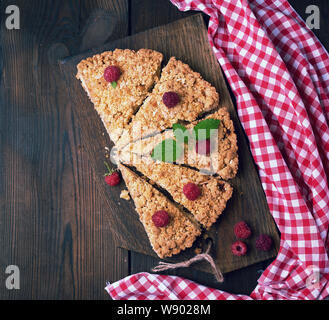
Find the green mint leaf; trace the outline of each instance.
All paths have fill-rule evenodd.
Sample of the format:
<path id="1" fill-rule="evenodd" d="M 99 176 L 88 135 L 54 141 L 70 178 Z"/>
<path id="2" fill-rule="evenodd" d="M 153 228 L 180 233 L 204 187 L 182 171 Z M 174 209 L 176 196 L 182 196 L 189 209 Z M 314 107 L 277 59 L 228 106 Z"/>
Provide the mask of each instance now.
<path id="1" fill-rule="evenodd" d="M 117 82 L 113 81 L 112 83 L 111 81 L 111 86 L 115 89 L 117 86 Z"/>
<path id="2" fill-rule="evenodd" d="M 181 145 L 177 144 L 175 140 L 171 139 L 168 139 L 164 140 L 160 143 L 153 149 L 151 157 L 155 160 L 159 160 L 165 162 L 174 162 L 182 155 L 183 151 L 183 149 Z"/>
<path id="3" fill-rule="evenodd" d="M 188 144 L 189 139 L 191 138 L 191 134 L 190 133 L 185 126 L 182 125 L 178 123 L 177 123 L 173 125 L 173 129 L 176 140 L 179 144 L 182 143 L 183 140 L 185 144 Z"/>
<path id="4" fill-rule="evenodd" d="M 178 123 L 175 124 L 173 124 L 173 130 L 175 131 L 179 129 L 183 131 L 184 132 L 188 129 L 184 126 Z"/>
<path id="5" fill-rule="evenodd" d="M 219 126 L 221 121 L 222 120 L 209 118 L 199 122 L 194 128 L 193 130 L 195 135 L 196 140 L 205 140 L 210 138 L 212 132 L 213 133 Z"/>

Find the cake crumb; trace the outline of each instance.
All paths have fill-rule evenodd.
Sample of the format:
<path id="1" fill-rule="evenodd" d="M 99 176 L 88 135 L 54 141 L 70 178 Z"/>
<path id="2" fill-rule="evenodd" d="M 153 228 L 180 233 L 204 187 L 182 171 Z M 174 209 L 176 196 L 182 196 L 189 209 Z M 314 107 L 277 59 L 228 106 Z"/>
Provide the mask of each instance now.
<path id="1" fill-rule="evenodd" d="M 124 199 L 128 201 L 130 200 L 130 198 L 128 190 L 122 190 L 120 196 L 120 198 Z"/>
<path id="2" fill-rule="evenodd" d="M 209 237 L 210 236 L 206 233 L 204 233 L 203 238 L 203 239 L 207 240 Z"/>
<path id="3" fill-rule="evenodd" d="M 195 254 L 201 254 L 202 250 L 201 248 L 197 248 L 194 250 Z"/>

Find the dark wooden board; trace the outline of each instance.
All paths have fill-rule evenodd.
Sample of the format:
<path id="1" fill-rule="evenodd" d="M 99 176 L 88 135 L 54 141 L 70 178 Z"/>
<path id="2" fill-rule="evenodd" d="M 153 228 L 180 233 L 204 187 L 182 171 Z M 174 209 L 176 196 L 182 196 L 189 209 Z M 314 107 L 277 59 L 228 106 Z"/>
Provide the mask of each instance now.
<path id="1" fill-rule="evenodd" d="M 233 119 L 238 137 L 240 165 L 237 177 L 231 181 L 235 189 L 233 197 L 229 202 L 225 212 L 211 229 L 209 233 L 215 243 L 212 253 L 222 271 L 227 272 L 238 269 L 275 256 L 279 243 L 279 237 L 274 223 L 269 213 L 264 193 L 249 149 L 247 140 L 241 127 L 226 84 L 219 66 L 208 43 L 207 32 L 201 15 L 194 15 L 160 27 L 109 43 L 100 48 L 95 49 L 83 54 L 61 60 L 60 67 L 66 81 L 74 111 L 81 127 L 82 147 L 90 156 L 90 160 L 96 172 L 96 183 L 100 186 L 99 190 L 106 200 L 108 208 L 108 217 L 111 225 L 111 229 L 121 247 L 149 255 L 155 256 L 142 225 L 138 220 L 132 201 L 128 202 L 119 198 L 123 184 L 118 188 L 108 188 L 103 181 L 105 148 L 114 146 L 105 133 L 105 129 L 80 85 L 79 81 L 75 79 L 76 66 L 79 61 L 93 54 L 117 48 L 128 48 L 132 49 L 149 48 L 163 52 L 166 62 L 171 56 L 175 56 L 188 64 L 216 87 L 221 97 L 221 105 L 227 106 Z M 254 232 L 253 237 L 247 241 L 250 249 L 248 255 L 240 258 L 232 256 L 230 249 L 231 243 L 235 240 L 233 232 L 233 225 L 240 220 L 246 220 L 251 226 Z M 259 252 L 255 250 L 254 241 L 256 236 L 261 233 L 271 234 L 275 240 L 275 248 L 269 252 Z M 179 261 L 195 254 L 192 248 L 168 260 Z M 196 267 L 209 272 L 208 267 L 201 263 Z"/>

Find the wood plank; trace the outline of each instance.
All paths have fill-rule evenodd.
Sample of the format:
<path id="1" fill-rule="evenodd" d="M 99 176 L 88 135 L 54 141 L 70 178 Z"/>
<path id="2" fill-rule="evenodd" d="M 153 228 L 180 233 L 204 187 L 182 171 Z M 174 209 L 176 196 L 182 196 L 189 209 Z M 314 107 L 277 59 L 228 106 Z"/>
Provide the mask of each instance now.
<path id="1" fill-rule="evenodd" d="M 243 132 L 220 69 L 208 43 L 206 28 L 205 29 L 201 15 L 194 16 L 179 20 L 171 24 L 118 40 L 84 54 L 62 60 L 60 65 L 70 90 L 72 103 L 79 107 L 74 109 L 80 122 L 84 145 L 88 153 L 94 156 L 93 164 L 99 177 L 100 191 L 107 194 L 109 218 L 112 222 L 112 231 L 118 235 L 118 239 L 123 247 L 145 254 L 154 255 L 142 226 L 138 221 L 132 203 L 123 201 L 119 198 L 120 188 L 110 189 L 106 188 L 102 176 L 104 172 L 104 148 L 113 146 L 107 135 L 103 135 L 105 130 L 82 89 L 79 82 L 74 79 L 77 64 L 81 59 L 94 53 L 117 48 L 125 48 L 138 49 L 144 47 L 154 49 L 164 53 L 166 60 L 173 55 L 189 64 L 195 70 L 201 72 L 205 79 L 214 84 L 221 96 L 221 104 L 228 107 L 236 127 L 239 143 L 239 155 L 241 162 L 238 176 L 232 181 L 235 191 L 233 198 L 229 203 L 226 212 L 215 225 L 210 234 L 215 241 L 216 245 L 213 252 L 223 272 L 228 272 L 269 258 L 275 255 L 279 240 L 275 225 L 269 213 L 264 193 Z M 230 253 L 230 245 L 234 240 L 233 227 L 234 223 L 242 219 L 250 222 L 255 234 L 264 233 L 270 234 L 275 238 L 276 248 L 269 253 L 263 253 L 257 252 L 251 242 L 256 239 L 251 239 L 249 255 L 241 258 L 233 257 Z M 193 255 L 193 249 L 187 251 L 170 260 L 176 261 Z M 203 264 L 199 264 L 198 268 L 207 268 Z"/>
<path id="2" fill-rule="evenodd" d="M 81 1 L 80 17 L 81 29 L 81 37 L 86 36 L 84 33 L 86 27 L 92 23 L 94 27 L 89 30 L 89 38 L 91 44 L 97 42 L 96 47 L 106 42 L 125 37 L 125 36 L 129 35 L 129 1 L 127 0 L 114 1 L 98 0 Z M 79 47 L 80 53 L 93 47 Z M 80 44 L 83 45 L 84 41 L 82 40 Z M 107 23 L 103 22 L 107 19 Z M 89 20 L 92 16 L 92 21 Z M 99 42 L 103 40 L 100 44 Z"/>
<path id="3" fill-rule="evenodd" d="M 5 286 L 0 286 L 0 299 L 109 299 L 104 290 L 105 282 L 117 280 L 128 274 L 128 254 L 126 250 L 116 249 L 115 241 L 104 218 L 105 205 L 94 183 L 95 174 L 81 143 L 80 129 L 76 122 L 66 87 L 59 72 L 58 65 L 53 63 L 68 52 L 74 53 L 79 48 L 80 20 L 80 1 L 74 0 L 43 1 L 25 1 L 21 0 L 14 3 L 19 6 L 21 14 L 21 30 L 8 31 L 1 23 L 1 95 L 0 112 L 1 116 L 0 193 L 1 222 L 0 227 L 0 269 L 5 270 L 6 265 L 13 264 L 19 266 L 21 273 L 21 290 L 6 290 Z M 120 1 L 120 7 L 113 2 L 110 6 L 117 9 L 118 14 L 128 19 L 127 1 Z M 103 0 L 96 3 L 105 8 L 109 8 L 108 1 Z M 83 1 L 91 9 L 93 1 Z M 1 1 L 3 7 L 12 3 Z"/>
<path id="4" fill-rule="evenodd" d="M 179 19 L 187 17 L 197 13 L 193 11 L 185 12 L 179 11 L 170 1 L 166 0 L 132 0 L 131 3 L 131 26 L 130 30 L 132 34 L 138 33 L 146 30 L 152 28 L 173 22 Z"/>

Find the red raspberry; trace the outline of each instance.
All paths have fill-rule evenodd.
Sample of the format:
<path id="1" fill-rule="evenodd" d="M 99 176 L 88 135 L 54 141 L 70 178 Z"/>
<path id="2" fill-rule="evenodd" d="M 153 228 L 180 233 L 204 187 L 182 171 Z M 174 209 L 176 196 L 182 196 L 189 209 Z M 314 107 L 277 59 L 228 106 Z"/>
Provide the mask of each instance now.
<path id="1" fill-rule="evenodd" d="M 159 227 L 164 227 L 168 225 L 170 220 L 170 218 L 168 212 L 164 211 L 165 210 L 162 210 L 155 212 L 152 217 L 152 220 L 155 226 L 161 228 Z"/>
<path id="2" fill-rule="evenodd" d="M 176 106 L 180 101 L 180 99 L 179 95 L 175 92 L 166 92 L 165 94 L 164 92 L 163 99 L 162 97 L 163 102 L 168 108 L 172 108 Z"/>
<path id="3" fill-rule="evenodd" d="M 196 184 L 192 183 L 187 183 L 183 188 L 183 192 L 184 194 L 187 198 L 188 199 L 192 201 L 196 200 L 200 195 L 201 194 L 201 190 L 200 189 Z"/>
<path id="4" fill-rule="evenodd" d="M 121 178 L 119 173 L 117 172 L 112 172 L 114 173 L 105 176 L 105 181 L 108 185 L 112 186 L 116 186 L 117 185 L 121 182 Z"/>
<path id="5" fill-rule="evenodd" d="M 268 251 L 272 248 L 273 242 L 272 238 L 270 236 L 263 234 L 256 239 L 256 248 L 259 250 L 264 251 Z"/>
<path id="6" fill-rule="evenodd" d="M 247 252 L 247 246 L 244 242 L 240 241 L 237 241 L 232 244 L 231 249 L 232 253 L 237 256 L 242 256 L 246 254 Z"/>
<path id="7" fill-rule="evenodd" d="M 210 155 L 211 147 L 210 139 L 205 139 L 207 140 L 200 140 L 196 142 L 196 152 L 201 155 Z"/>
<path id="8" fill-rule="evenodd" d="M 235 236 L 239 239 L 246 239 L 250 237 L 251 233 L 252 233 L 250 228 L 247 224 L 247 223 L 243 221 L 239 221 L 234 227 L 234 232 Z"/>
<path id="9" fill-rule="evenodd" d="M 104 79 L 108 82 L 114 82 L 118 80 L 121 74 L 121 73 L 120 69 L 116 66 L 110 66 L 106 68 L 104 72 Z"/>

